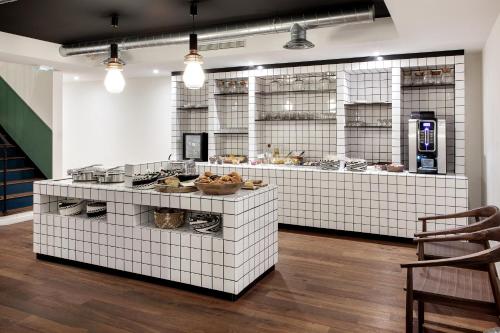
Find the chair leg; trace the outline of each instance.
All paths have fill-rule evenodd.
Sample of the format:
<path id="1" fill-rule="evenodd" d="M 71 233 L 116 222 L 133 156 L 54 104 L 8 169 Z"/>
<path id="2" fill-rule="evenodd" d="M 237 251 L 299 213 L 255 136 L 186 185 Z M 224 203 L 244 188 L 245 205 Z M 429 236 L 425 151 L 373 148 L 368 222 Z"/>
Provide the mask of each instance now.
<path id="1" fill-rule="evenodd" d="M 412 269 L 408 267 L 407 272 L 407 280 L 406 301 L 406 333 L 413 333 L 413 288 L 412 273 Z"/>
<path id="2" fill-rule="evenodd" d="M 424 302 L 419 300 L 418 303 L 418 333 L 423 333 L 424 317 Z"/>

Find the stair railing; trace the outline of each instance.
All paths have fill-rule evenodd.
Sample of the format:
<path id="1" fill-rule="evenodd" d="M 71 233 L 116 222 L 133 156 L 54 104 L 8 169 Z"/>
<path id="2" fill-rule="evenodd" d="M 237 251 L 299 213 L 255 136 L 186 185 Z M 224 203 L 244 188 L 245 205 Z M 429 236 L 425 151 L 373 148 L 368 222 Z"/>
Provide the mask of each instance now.
<path id="1" fill-rule="evenodd" d="M 2 146 L 3 154 L 3 186 L 2 184 L 3 192 L 3 200 L 2 211 L 2 215 L 6 215 L 7 211 L 7 154 L 8 156 L 7 151 L 9 144 L 0 144 L 1 148 Z"/>

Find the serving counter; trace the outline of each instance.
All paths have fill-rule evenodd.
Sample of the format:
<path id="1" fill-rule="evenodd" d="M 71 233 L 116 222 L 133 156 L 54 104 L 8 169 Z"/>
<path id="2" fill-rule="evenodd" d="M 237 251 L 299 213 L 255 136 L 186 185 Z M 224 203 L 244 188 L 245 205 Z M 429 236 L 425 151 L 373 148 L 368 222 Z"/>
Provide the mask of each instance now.
<path id="1" fill-rule="evenodd" d="M 322 170 L 315 167 L 281 166 L 277 165 L 220 165 L 205 163 L 196 163 L 199 173 L 209 170 L 217 174 L 225 174 L 231 170 L 236 170 L 246 179 L 262 179 L 267 182 L 278 186 L 279 223 L 329 229 L 360 232 L 373 234 L 412 238 L 415 231 L 421 230 L 417 218 L 421 216 L 454 213 L 468 209 L 468 177 L 456 175 L 430 175 L 407 173 L 392 173 L 384 171 L 373 171 L 359 172 Z M 467 223 L 464 219 L 448 220 L 444 223 L 429 224 L 429 230 L 447 228 Z"/>
<path id="2" fill-rule="evenodd" d="M 216 196 L 203 195 L 199 192 L 181 194 L 159 193 L 152 190 L 133 190 L 121 184 L 112 185 L 81 183 L 74 183 L 70 180 L 45 180 L 34 183 L 34 252 L 41 258 L 60 258 L 173 282 L 226 294 L 234 299 L 260 277 L 273 268 L 278 259 L 277 223 L 278 219 L 277 187 L 272 185 L 253 191 L 241 190 L 234 195 Z M 206 235 L 195 232 L 188 225 L 177 229 L 160 229 L 155 227 L 153 213 L 156 206 L 180 209 L 190 212 L 200 212 L 219 215 L 222 219 L 222 228 L 219 233 Z M 77 216 L 62 216 L 58 210 L 58 202 L 66 198 L 72 198 L 106 202 L 107 214 L 101 218 L 88 218 L 85 212 Z"/>

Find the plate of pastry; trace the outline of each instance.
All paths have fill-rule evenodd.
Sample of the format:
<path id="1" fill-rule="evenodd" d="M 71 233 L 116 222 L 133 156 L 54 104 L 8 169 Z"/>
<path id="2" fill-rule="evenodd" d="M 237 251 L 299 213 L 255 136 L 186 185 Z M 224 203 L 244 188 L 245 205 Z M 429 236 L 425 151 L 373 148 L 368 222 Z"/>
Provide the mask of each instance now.
<path id="1" fill-rule="evenodd" d="M 227 175 L 221 176 L 216 175 L 209 171 L 207 171 L 199 177 L 194 183 L 197 188 L 205 194 L 210 195 L 224 195 L 233 194 L 242 188 L 244 183 L 242 178 L 239 173 L 233 171 Z"/>

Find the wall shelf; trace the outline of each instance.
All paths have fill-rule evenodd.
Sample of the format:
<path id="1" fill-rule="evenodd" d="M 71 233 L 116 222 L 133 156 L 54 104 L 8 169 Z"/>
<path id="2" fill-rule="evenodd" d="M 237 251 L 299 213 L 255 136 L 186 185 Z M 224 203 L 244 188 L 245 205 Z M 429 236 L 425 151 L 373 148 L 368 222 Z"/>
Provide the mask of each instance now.
<path id="1" fill-rule="evenodd" d="M 336 89 L 328 89 L 324 90 L 290 90 L 286 91 L 266 92 L 257 92 L 254 94 L 259 95 L 276 95 L 291 94 L 310 93 L 320 94 L 325 93 L 336 92 Z"/>
<path id="2" fill-rule="evenodd" d="M 353 101 L 349 102 L 345 102 L 344 105 L 347 106 L 367 105 L 391 105 L 392 103 L 393 102 L 385 101 L 376 101 L 372 102 L 362 101 Z"/>
<path id="3" fill-rule="evenodd" d="M 312 119 L 257 119 L 254 121 L 259 122 L 269 122 L 288 121 L 318 121 L 331 122 L 335 122 L 338 120 L 335 118 L 330 119 L 318 118 L 314 118 Z"/>
<path id="4" fill-rule="evenodd" d="M 197 110 L 201 111 L 208 110 L 208 106 L 184 106 L 182 107 L 177 107 L 177 110 Z"/>
<path id="5" fill-rule="evenodd" d="M 435 88 L 442 87 L 453 87 L 456 85 L 452 83 L 448 83 L 450 84 L 431 84 L 413 85 L 402 85 L 401 87 L 404 89 L 413 89 L 422 88 L 426 88 L 437 87 Z"/>
<path id="6" fill-rule="evenodd" d="M 392 128 L 392 124 L 391 126 L 375 125 L 364 125 L 360 126 L 352 125 L 345 125 L 344 128 L 365 128 L 382 129 L 390 129 Z"/>
<path id="7" fill-rule="evenodd" d="M 248 95 L 248 92 L 235 92 L 233 93 L 214 93 L 214 96 L 233 96 L 244 95 Z"/>

